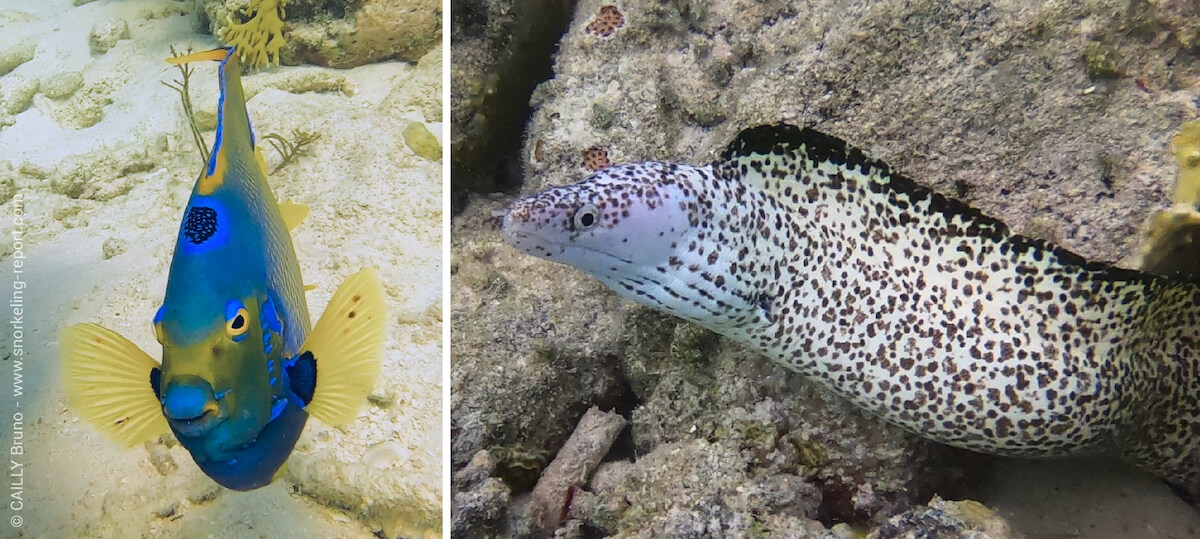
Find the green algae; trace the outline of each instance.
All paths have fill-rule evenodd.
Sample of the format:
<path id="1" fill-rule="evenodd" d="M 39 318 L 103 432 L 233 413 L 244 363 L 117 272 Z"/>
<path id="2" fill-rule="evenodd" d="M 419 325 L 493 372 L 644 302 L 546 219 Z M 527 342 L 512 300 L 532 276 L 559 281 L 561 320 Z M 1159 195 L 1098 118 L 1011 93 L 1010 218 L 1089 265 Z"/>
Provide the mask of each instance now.
<path id="1" fill-rule="evenodd" d="M 1087 74 L 1094 78 L 1114 78 L 1124 75 L 1121 56 L 1116 48 L 1092 40 L 1086 45 L 1084 53 L 1084 61 Z"/>
<path id="2" fill-rule="evenodd" d="M 297 157 L 306 153 L 306 147 L 321 138 L 321 134 L 296 128 L 291 131 L 291 140 L 276 133 L 271 133 L 263 136 L 262 140 L 268 143 L 281 156 L 281 163 L 270 172 L 276 172 L 291 162 Z"/>
<path id="3" fill-rule="evenodd" d="M 432 161 L 440 161 L 442 152 L 441 144 L 422 122 L 411 122 L 404 130 L 402 134 L 406 144 L 414 153 L 423 158 Z"/>
<path id="4" fill-rule="evenodd" d="M 194 109 L 191 101 L 189 81 L 194 69 L 190 63 L 181 63 L 176 66 L 181 71 L 181 77 L 169 83 L 161 83 L 179 93 L 183 110 L 188 122 L 193 139 L 200 152 L 202 165 L 208 162 L 209 150 L 201 134 L 196 118 Z M 181 56 L 172 46 L 171 50 L 172 58 Z M 186 54 L 191 54 L 191 49 L 189 48 Z"/>

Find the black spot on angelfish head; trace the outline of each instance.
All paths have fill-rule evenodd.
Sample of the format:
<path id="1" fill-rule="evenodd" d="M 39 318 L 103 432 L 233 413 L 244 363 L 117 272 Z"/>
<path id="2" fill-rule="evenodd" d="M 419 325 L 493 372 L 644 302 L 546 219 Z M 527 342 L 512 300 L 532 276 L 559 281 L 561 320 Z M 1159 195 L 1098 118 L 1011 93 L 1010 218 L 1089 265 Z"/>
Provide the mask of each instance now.
<path id="1" fill-rule="evenodd" d="M 201 206 L 194 206 L 189 211 L 185 219 L 183 227 L 183 235 L 192 243 L 198 245 L 203 243 L 213 236 L 216 232 L 217 226 L 217 212 L 213 208 Z"/>

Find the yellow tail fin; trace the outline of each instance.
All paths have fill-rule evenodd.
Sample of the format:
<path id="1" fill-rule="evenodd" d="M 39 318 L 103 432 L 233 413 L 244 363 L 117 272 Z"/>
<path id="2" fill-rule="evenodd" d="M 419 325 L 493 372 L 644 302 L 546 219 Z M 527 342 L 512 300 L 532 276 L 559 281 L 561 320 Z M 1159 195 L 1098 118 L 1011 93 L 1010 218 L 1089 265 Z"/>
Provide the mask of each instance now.
<path id="1" fill-rule="evenodd" d="M 326 423 L 334 425 L 352 422 L 378 379 L 387 333 L 387 319 L 383 288 L 376 270 L 368 267 L 349 277 L 336 291 L 302 349 L 312 353 L 317 365 L 316 384 L 312 401 L 307 405 L 307 412 Z"/>
<path id="2" fill-rule="evenodd" d="M 66 328 L 60 336 L 60 354 L 63 379 L 70 405 L 73 411 L 106 435 L 127 447 L 131 447 L 166 433 L 169 429 L 150 383 L 150 372 L 160 364 L 116 332 L 94 324 L 80 324 Z"/>
<path id="3" fill-rule="evenodd" d="M 225 48 L 219 48 L 211 50 L 199 52 L 167 58 L 166 61 L 172 65 L 176 65 L 201 61 L 223 61 L 228 54 L 229 49 Z"/>

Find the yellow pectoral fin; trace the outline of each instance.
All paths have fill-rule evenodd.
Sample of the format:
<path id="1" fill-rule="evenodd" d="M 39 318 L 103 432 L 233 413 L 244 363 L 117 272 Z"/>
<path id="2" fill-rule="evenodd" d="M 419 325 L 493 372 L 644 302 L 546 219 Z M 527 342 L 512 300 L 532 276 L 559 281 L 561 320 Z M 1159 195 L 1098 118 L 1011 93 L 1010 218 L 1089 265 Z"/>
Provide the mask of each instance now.
<path id="1" fill-rule="evenodd" d="M 60 336 L 60 357 L 65 388 L 72 410 L 107 436 L 129 448 L 170 431 L 150 383 L 150 372 L 160 364 L 116 332 L 94 324 L 80 324 L 66 328 Z"/>
<path id="2" fill-rule="evenodd" d="M 310 210 L 306 205 L 288 202 L 278 204 L 279 210 L 286 228 L 290 231 L 295 229 L 309 214 Z"/>
<path id="3" fill-rule="evenodd" d="M 306 293 L 307 292 L 317 289 L 317 285 L 309 284 L 308 285 L 304 285 L 303 289 Z"/>
<path id="4" fill-rule="evenodd" d="M 316 383 L 312 401 L 307 405 L 307 411 L 327 424 L 336 425 L 353 421 L 367 396 L 374 387 L 379 375 L 386 337 L 386 314 L 383 288 L 376 270 L 368 267 L 349 277 L 334 294 L 314 329 L 309 335 L 303 347 L 304 351 L 311 352 L 316 362 Z"/>

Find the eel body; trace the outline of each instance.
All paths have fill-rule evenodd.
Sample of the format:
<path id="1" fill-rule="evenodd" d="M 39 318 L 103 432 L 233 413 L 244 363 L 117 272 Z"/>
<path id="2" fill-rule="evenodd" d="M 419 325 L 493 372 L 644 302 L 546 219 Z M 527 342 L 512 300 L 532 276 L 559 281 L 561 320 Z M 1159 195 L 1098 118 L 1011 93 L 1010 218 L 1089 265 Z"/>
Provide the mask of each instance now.
<path id="1" fill-rule="evenodd" d="M 576 184 L 552 188 L 513 203 L 501 228 L 505 241 L 525 253 L 574 266 L 635 301 L 694 322 L 748 346 L 836 392 L 879 417 L 929 439 L 985 453 L 1033 457 L 1112 453 L 1194 493 L 1200 488 L 1200 342 L 1200 287 L 1090 261 L 1053 244 L 1011 233 L 1002 222 L 919 185 L 836 138 L 808 129 L 776 124 L 743 131 L 716 162 L 706 165 L 643 163 L 609 167 Z"/>

